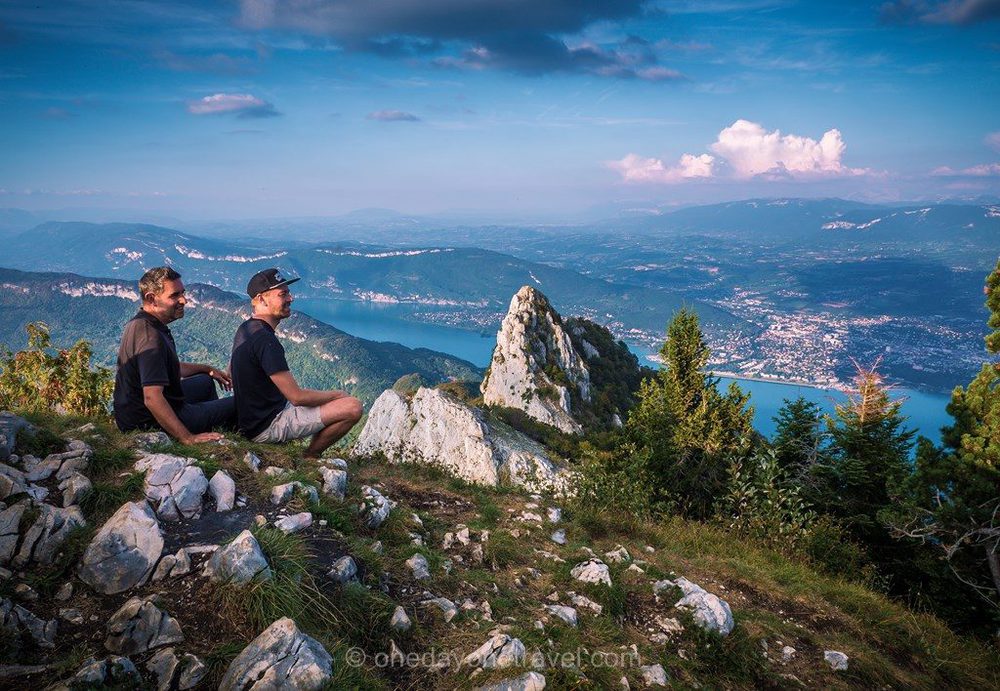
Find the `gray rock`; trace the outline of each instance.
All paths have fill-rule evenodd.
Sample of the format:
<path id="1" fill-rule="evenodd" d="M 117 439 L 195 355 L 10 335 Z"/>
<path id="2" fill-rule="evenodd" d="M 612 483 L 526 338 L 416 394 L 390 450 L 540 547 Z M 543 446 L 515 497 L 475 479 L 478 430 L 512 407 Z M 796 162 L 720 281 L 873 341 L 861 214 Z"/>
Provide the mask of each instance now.
<path id="1" fill-rule="evenodd" d="M 216 503 L 216 511 L 224 512 L 232 509 L 235 501 L 235 481 L 223 470 L 218 470 L 213 476 L 209 484 L 209 489 Z"/>
<path id="2" fill-rule="evenodd" d="M 567 541 L 565 531 L 564 529 L 560 529 L 553 532 L 550 537 L 550 540 L 555 543 L 561 545 L 565 545 Z"/>
<path id="3" fill-rule="evenodd" d="M 415 553 L 411 558 L 406 561 L 406 565 L 410 568 L 413 578 L 417 580 L 425 580 L 430 578 L 429 564 L 423 554 Z"/>
<path id="4" fill-rule="evenodd" d="M 459 613 L 459 609 L 453 601 L 443 597 L 435 597 L 428 594 L 428 598 L 422 601 L 422 605 L 426 607 L 437 609 L 440 613 L 447 624 Z"/>
<path id="5" fill-rule="evenodd" d="M 181 671 L 177 680 L 177 688 L 181 691 L 194 688 L 199 684 L 209 671 L 207 666 L 199 657 L 189 653 L 184 655 L 181 661 Z"/>
<path id="6" fill-rule="evenodd" d="M 157 515 L 164 520 L 176 520 L 181 517 L 192 518 L 200 515 L 203 495 L 207 491 L 209 483 L 201 469 L 194 464 L 194 459 L 180 457 L 167 454 L 146 454 L 134 465 L 137 471 L 146 473 L 144 490 L 147 498 L 157 509 Z"/>
<path id="7" fill-rule="evenodd" d="M 37 482 L 46 480 L 57 472 L 62 465 L 62 461 L 57 458 L 47 457 L 45 460 L 33 467 L 30 471 L 25 474 L 25 479 L 29 482 Z"/>
<path id="8" fill-rule="evenodd" d="M 2 463 L 0 463 L 0 500 L 4 500 L 9 496 L 25 492 L 27 487 L 27 481 L 24 473 L 18 469 Z"/>
<path id="9" fill-rule="evenodd" d="M 550 613 L 558 618 L 568 625 L 574 627 L 578 626 L 578 618 L 576 609 L 561 605 L 546 605 L 546 608 Z"/>
<path id="10" fill-rule="evenodd" d="M 272 576 L 271 570 L 257 540 L 249 530 L 244 530 L 229 544 L 215 551 L 205 566 L 205 575 L 217 582 L 228 582 L 238 584 L 245 584 L 256 578 L 262 580 L 269 580 Z"/>
<path id="11" fill-rule="evenodd" d="M 781 650 L 781 660 L 783 663 L 787 663 L 793 660 L 797 654 L 797 650 L 793 646 L 784 645 Z"/>
<path id="12" fill-rule="evenodd" d="M 577 580 L 588 583 L 603 583 L 610 587 L 612 583 L 609 570 L 607 565 L 599 559 L 589 559 L 574 566 L 571 571 L 571 576 Z"/>
<path id="13" fill-rule="evenodd" d="M 562 510 L 559 508 L 551 507 L 547 509 L 547 518 L 550 523 L 557 523 L 561 521 L 562 515 Z"/>
<path id="14" fill-rule="evenodd" d="M 7 508 L 0 512 L 0 565 L 9 563 L 15 552 L 19 538 L 19 523 L 29 502 L 22 501 Z"/>
<path id="15" fill-rule="evenodd" d="M 346 460 L 341 458 L 335 458 L 331 459 L 327 458 L 320 458 L 319 463 L 333 468 L 348 471 L 348 464 Z"/>
<path id="16" fill-rule="evenodd" d="M 44 620 L 38 617 L 20 605 L 16 605 L 8 599 L 4 599 L 0 604 L 0 626 L 12 631 L 25 630 L 39 647 L 50 649 L 55 647 L 54 641 L 57 629 L 57 623 L 56 619 Z"/>
<path id="17" fill-rule="evenodd" d="M 171 439 L 164 431 L 155 431 L 137 434 L 133 440 L 136 447 L 146 449 L 164 446 L 171 444 Z"/>
<path id="18" fill-rule="evenodd" d="M 412 627 L 412 622 L 402 606 L 397 605 L 390 620 L 390 627 L 399 634 L 407 631 Z"/>
<path id="19" fill-rule="evenodd" d="M 240 691 L 252 689 L 257 690 L 288 688 L 298 691 L 313 691 L 322 687 L 332 677 L 332 658 L 318 641 L 300 632 L 294 621 L 283 617 L 272 624 L 253 641 L 233 660 L 219 686 L 219 691 Z"/>
<path id="20" fill-rule="evenodd" d="M 545 689 L 546 683 L 545 677 L 540 673 L 533 671 L 529 671 L 517 677 L 506 679 L 500 681 L 486 686 L 478 687 L 476 691 L 541 691 Z"/>
<path id="21" fill-rule="evenodd" d="M 2 411 L 0 414 L 0 462 L 7 462 L 15 447 L 18 433 L 24 430 L 30 431 L 34 429 L 32 425 L 26 420 L 8 411 Z"/>
<path id="22" fill-rule="evenodd" d="M 377 529 L 385 521 L 389 514 L 391 509 L 390 501 L 375 489 L 369 486 L 362 487 L 362 500 L 360 508 L 363 523 L 370 529 Z"/>
<path id="23" fill-rule="evenodd" d="M 66 582 L 59 588 L 55 596 L 57 601 L 63 601 L 68 600 L 72 596 L 73 592 L 73 582 Z"/>
<path id="24" fill-rule="evenodd" d="M 654 593 L 661 594 L 665 588 L 676 587 L 680 589 L 684 595 L 675 605 L 676 608 L 690 610 L 695 623 L 707 630 L 714 631 L 725 637 L 732 631 L 735 623 L 728 603 L 686 579 L 682 577 L 672 581 L 658 581 L 654 586 Z"/>
<path id="25" fill-rule="evenodd" d="M 163 538 L 155 515 L 146 501 L 126 503 L 113 515 L 97 533 L 86 550 L 79 571 L 79 578 L 99 592 L 105 594 L 119 593 L 141 584 L 151 575 L 163 549 Z"/>
<path id="26" fill-rule="evenodd" d="M 255 473 L 259 472 L 261 463 L 261 459 L 251 451 L 248 451 L 243 458 L 244 463 Z"/>
<path id="27" fill-rule="evenodd" d="M 511 638 L 508 634 L 496 632 L 486 642 L 463 659 L 462 664 L 481 667 L 485 669 L 491 669 L 496 668 L 500 669 L 521 664 L 525 657 L 525 649 L 523 643 L 518 638 Z"/>
<path id="28" fill-rule="evenodd" d="M 642 674 L 644 684 L 648 687 L 659 686 L 666 687 L 668 682 L 666 672 L 661 664 L 655 664 L 653 665 L 640 666 L 640 670 Z"/>
<path id="29" fill-rule="evenodd" d="M 843 652 L 831 650 L 826 650 L 824 653 L 824 659 L 833 671 L 847 671 L 849 664 L 849 657 Z"/>
<path id="30" fill-rule="evenodd" d="M 357 575 L 357 566 L 355 561 L 350 555 L 345 555 L 334 562 L 333 566 L 327 575 L 333 580 L 339 583 L 346 583 L 356 579 Z"/>
<path id="31" fill-rule="evenodd" d="M 155 676 L 157 680 L 157 691 L 170 691 L 180 662 L 175 653 L 173 648 L 171 647 L 159 651 L 152 656 L 147 662 L 145 668 Z"/>
<path id="32" fill-rule="evenodd" d="M 270 500 L 273 505 L 280 505 L 290 500 L 296 493 L 306 496 L 308 500 L 315 504 L 319 498 L 317 489 L 311 485 L 306 484 L 299 481 L 293 481 L 291 482 L 273 486 L 270 496 Z"/>
<path id="33" fill-rule="evenodd" d="M 348 474 L 346 470 L 336 468 L 322 467 L 319 470 L 323 478 L 323 491 L 325 495 L 335 497 L 338 501 L 342 501 L 346 495 L 348 480 Z"/>
<path id="34" fill-rule="evenodd" d="M 138 653 L 175 643 L 183 642 L 184 638 L 177 620 L 158 608 L 153 597 L 142 599 L 133 596 L 110 619 L 108 623 L 108 636 L 105 641 L 105 648 L 111 652 L 126 655 Z"/>
<path id="35" fill-rule="evenodd" d="M 291 534 L 302 530 L 311 526 L 314 518 L 310 512 L 303 512 L 292 515 L 283 517 L 275 522 L 275 527 L 282 532 L 286 534 Z"/>
<path id="36" fill-rule="evenodd" d="M 82 499 L 92 491 L 92 483 L 86 476 L 75 472 L 62 481 L 58 486 L 63 493 L 62 498 L 63 507 L 67 507 L 79 504 Z"/>
<path id="37" fill-rule="evenodd" d="M 625 547 L 619 544 L 614 550 L 605 553 L 604 555 L 607 560 L 613 563 L 626 563 L 631 561 L 631 556 Z"/>
<path id="38" fill-rule="evenodd" d="M 81 667 L 73 677 L 65 682 L 65 686 L 55 688 L 100 688 L 123 684 L 131 682 L 138 688 L 142 681 L 141 676 L 135 666 L 129 658 L 118 656 L 111 656 L 101 660 L 95 660 L 91 658 Z"/>
<path id="39" fill-rule="evenodd" d="M 80 625 L 84 623 L 84 617 L 80 610 L 75 608 L 64 608 L 59 610 L 59 617 L 68 622 L 73 624 Z"/>
<path id="40" fill-rule="evenodd" d="M 23 566 L 33 559 L 41 564 L 49 564 L 53 562 L 64 541 L 74 529 L 86 526 L 86 522 L 79 507 L 57 508 L 43 503 L 39 508 L 40 512 L 34 524 L 27 530 L 21 544 L 21 548 L 12 562 L 17 566 Z"/>

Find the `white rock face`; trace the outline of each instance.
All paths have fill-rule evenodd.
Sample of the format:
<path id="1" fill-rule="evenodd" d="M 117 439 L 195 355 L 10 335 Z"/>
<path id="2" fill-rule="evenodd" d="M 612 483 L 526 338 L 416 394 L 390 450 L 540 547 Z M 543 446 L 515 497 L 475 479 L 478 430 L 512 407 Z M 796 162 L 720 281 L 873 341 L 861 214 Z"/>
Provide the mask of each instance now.
<path id="1" fill-rule="evenodd" d="M 210 485 L 201 469 L 194 464 L 194 459 L 164 454 L 146 454 L 135 465 L 135 470 L 146 473 L 144 490 L 147 498 L 156 508 L 158 517 L 165 520 L 178 520 L 182 517 L 191 518 L 200 515 L 203 495 Z"/>
<path id="2" fill-rule="evenodd" d="M 79 571 L 79 577 L 97 591 L 106 594 L 119 593 L 142 583 L 150 576 L 162 552 L 164 541 L 155 515 L 146 501 L 124 504 L 98 532 L 86 550 Z"/>
<path id="3" fill-rule="evenodd" d="M 361 455 L 380 453 L 392 462 L 411 462 L 438 466 L 472 483 L 493 486 L 505 484 L 565 492 L 571 483 L 571 475 L 556 469 L 541 446 L 506 426 L 490 424 L 482 412 L 439 390 L 421 387 L 410 400 L 393 390 L 384 391 L 372 406 L 367 422 L 354 447 L 354 453 Z"/>
<path id="4" fill-rule="evenodd" d="M 554 311 L 545 296 L 530 286 L 524 286 L 514 296 L 497 336 L 497 343 L 488 371 L 481 387 L 485 403 L 523 410 L 530 417 L 568 433 L 580 433 L 582 429 L 572 416 L 570 387 L 574 387 L 584 401 L 590 399 L 590 376 L 584 360 L 573 347 L 569 334 L 563 329 L 559 315 Z M 549 373 L 555 369 L 560 371 L 568 384 L 555 383 Z"/>
<path id="5" fill-rule="evenodd" d="M 219 691 L 238 691 L 254 689 L 295 689 L 303 691 L 313 691 L 322 687 L 332 677 L 332 658 L 318 641 L 299 631 L 294 621 L 286 617 L 274 622 L 242 651 L 233 661 L 219 686 Z"/>

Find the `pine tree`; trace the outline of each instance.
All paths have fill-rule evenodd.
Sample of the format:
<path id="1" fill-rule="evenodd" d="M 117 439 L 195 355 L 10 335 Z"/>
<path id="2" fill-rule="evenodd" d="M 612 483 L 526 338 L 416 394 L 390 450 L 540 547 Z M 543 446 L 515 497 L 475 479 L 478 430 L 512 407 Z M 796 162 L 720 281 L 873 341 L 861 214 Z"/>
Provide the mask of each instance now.
<path id="1" fill-rule="evenodd" d="M 814 466 L 825 462 L 824 433 L 820 406 L 800 396 L 795 399 L 785 399 L 782 407 L 774 418 L 776 429 L 772 444 L 777 462 L 793 480 L 802 481 Z"/>
<path id="2" fill-rule="evenodd" d="M 745 454 L 755 436 L 752 428 L 753 408 L 747 406 L 749 398 L 734 382 L 723 395 L 718 389 L 718 379 L 704 372 L 710 353 L 703 336 L 697 314 L 687 309 L 680 309 L 668 325 L 666 341 L 660 351 L 664 366 L 653 377 L 643 382 L 640 388 L 638 405 L 630 412 L 628 431 L 639 446 L 647 450 L 655 500 L 670 502 L 686 515 L 702 518 L 712 515 L 717 502 L 725 492 L 729 465 L 734 455 Z"/>
<path id="3" fill-rule="evenodd" d="M 942 429 L 942 447 L 937 447 L 927 439 L 920 439 L 915 473 L 911 482 L 913 504 L 907 521 L 898 523 L 898 536 L 919 538 L 939 549 L 957 576 L 992 604 L 995 617 L 1000 617 L 1000 362 L 986 362 L 967 388 L 956 387 L 946 410 L 955 422 Z M 1000 261 L 986 280 L 987 307 L 990 311 L 988 324 L 993 330 L 986 338 L 987 351 L 992 354 L 1000 354 Z"/>

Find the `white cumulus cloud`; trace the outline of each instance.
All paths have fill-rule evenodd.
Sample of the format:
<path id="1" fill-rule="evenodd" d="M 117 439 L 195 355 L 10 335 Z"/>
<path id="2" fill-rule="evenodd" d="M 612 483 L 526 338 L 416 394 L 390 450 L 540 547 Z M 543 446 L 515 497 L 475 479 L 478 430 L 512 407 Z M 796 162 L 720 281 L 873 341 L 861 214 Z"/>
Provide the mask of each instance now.
<path id="1" fill-rule="evenodd" d="M 942 166 L 935 169 L 931 172 L 931 175 L 945 177 L 957 177 L 961 176 L 972 177 L 989 177 L 1000 176 L 1000 163 L 994 163 L 990 164 L 982 164 L 960 169 L 954 169 L 948 166 Z"/>
<path id="2" fill-rule="evenodd" d="M 866 170 L 846 168 L 841 161 L 846 146 L 838 129 L 832 129 L 825 132 L 819 141 L 803 136 L 791 134 L 784 135 L 778 130 L 768 131 L 760 124 L 740 119 L 720 132 L 716 142 L 709 147 L 727 162 L 737 177 L 747 178 L 765 174 L 780 176 L 828 176 L 865 174 Z"/>
<path id="3" fill-rule="evenodd" d="M 621 173 L 624 181 L 638 183 L 671 183 L 687 181 L 697 178 L 712 178 L 713 172 L 714 157 L 707 154 L 697 156 L 690 154 L 683 154 L 677 164 L 669 167 L 664 164 L 662 160 L 654 158 L 644 158 L 634 154 L 628 154 L 622 160 L 609 162 L 608 167 Z"/>

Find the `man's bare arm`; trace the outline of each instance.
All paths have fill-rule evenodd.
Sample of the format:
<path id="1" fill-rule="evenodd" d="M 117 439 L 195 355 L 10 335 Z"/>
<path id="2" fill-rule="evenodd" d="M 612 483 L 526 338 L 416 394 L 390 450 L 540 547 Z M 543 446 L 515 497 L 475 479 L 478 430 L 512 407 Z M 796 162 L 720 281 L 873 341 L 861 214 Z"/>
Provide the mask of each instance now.
<path id="1" fill-rule="evenodd" d="M 163 395 L 163 386 L 143 386 L 143 392 L 144 404 L 164 431 L 172 437 L 184 444 L 191 444 L 217 440 L 223 438 L 221 434 L 213 432 L 202 433 L 195 435 L 190 432 L 178 417 Z"/>
<path id="2" fill-rule="evenodd" d="M 301 388 L 296 381 L 290 371 L 284 371 L 270 375 L 271 379 L 282 394 L 292 405 L 314 407 L 348 396 L 346 392 L 337 390 L 325 391 Z"/>
<path id="3" fill-rule="evenodd" d="M 231 379 L 228 371 L 212 367 L 206 364 L 180 362 L 180 374 L 182 378 L 189 377 L 198 374 L 207 374 L 221 384 L 225 390 L 231 390 Z"/>

